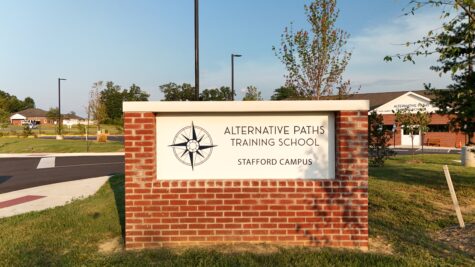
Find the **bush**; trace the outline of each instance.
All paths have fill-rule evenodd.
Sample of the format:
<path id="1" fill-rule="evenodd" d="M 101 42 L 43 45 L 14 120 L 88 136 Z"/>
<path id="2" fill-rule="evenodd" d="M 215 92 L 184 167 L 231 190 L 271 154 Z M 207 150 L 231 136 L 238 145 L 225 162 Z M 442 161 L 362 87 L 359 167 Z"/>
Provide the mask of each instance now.
<path id="1" fill-rule="evenodd" d="M 30 127 L 28 126 L 30 125 L 25 125 L 23 128 L 23 134 L 22 134 L 24 138 L 26 138 L 31 135 L 32 135 L 32 131 Z"/>
<path id="2" fill-rule="evenodd" d="M 385 161 L 389 156 L 393 156 L 396 154 L 393 150 L 389 149 L 389 145 L 388 142 L 391 137 L 389 133 L 383 130 L 383 116 L 373 111 L 369 116 L 368 144 L 369 146 L 369 166 L 383 166 Z"/>
<path id="3" fill-rule="evenodd" d="M 86 132 L 86 127 L 82 124 L 77 124 L 77 126 L 79 134 L 84 135 Z"/>

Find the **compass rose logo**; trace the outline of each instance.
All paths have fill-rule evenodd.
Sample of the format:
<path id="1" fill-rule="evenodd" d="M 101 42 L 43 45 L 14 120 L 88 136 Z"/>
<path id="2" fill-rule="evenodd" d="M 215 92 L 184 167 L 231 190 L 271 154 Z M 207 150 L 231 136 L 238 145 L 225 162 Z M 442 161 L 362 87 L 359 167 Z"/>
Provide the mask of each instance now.
<path id="1" fill-rule="evenodd" d="M 182 129 L 176 134 L 172 145 L 168 145 L 172 147 L 176 158 L 181 162 L 186 165 L 191 166 L 192 170 L 194 170 L 194 167 L 199 165 L 203 163 L 208 160 L 211 155 L 213 148 L 217 146 L 213 144 L 212 139 L 209 133 L 201 127 L 197 126 L 192 122 L 191 126 L 187 126 Z"/>

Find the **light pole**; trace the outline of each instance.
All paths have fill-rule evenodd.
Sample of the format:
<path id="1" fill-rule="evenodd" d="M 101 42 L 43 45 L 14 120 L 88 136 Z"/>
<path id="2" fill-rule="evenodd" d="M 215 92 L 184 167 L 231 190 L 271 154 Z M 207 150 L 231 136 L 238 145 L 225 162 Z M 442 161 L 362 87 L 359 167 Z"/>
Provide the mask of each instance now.
<path id="1" fill-rule="evenodd" d="M 232 100 L 234 101 L 235 90 L 234 89 L 234 58 L 237 57 L 242 57 L 242 55 L 236 54 L 231 54 L 231 86 Z"/>
<path id="2" fill-rule="evenodd" d="M 199 99 L 199 0 L 195 0 L 194 2 L 194 6 L 195 32 L 195 100 L 198 101 Z"/>
<path id="3" fill-rule="evenodd" d="M 58 119 L 58 134 L 56 137 L 57 140 L 61 140 L 63 139 L 62 132 L 62 126 L 61 109 L 61 81 L 67 79 L 62 78 L 58 78 Z"/>

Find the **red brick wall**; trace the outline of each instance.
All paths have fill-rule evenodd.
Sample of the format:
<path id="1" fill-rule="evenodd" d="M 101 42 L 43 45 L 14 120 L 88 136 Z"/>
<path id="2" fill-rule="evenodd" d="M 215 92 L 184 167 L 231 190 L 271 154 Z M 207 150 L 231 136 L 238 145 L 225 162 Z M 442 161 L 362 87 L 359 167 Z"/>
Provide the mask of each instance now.
<path id="1" fill-rule="evenodd" d="M 424 135 L 424 145 L 427 145 L 430 140 L 436 141 L 439 140 L 441 148 L 442 147 L 460 147 L 464 145 L 465 143 L 465 134 L 461 133 L 449 132 L 429 132 Z"/>
<path id="2" fill-rule="evenodd" d="M 441 147 L 459 147 L 461 143 L 464 146 L 466 137 L 463 133 L 449 132 L 427 132 L 424 137 L 424 145 L 427 145 L 428 139 L 434 139 L 439 140 Z M 431 120 L 430 124 L 449 124 L 449 117 L 445 115 L 433 114 L 431 116 Z M 391 114 L 386 114 L 388 115 L 383 115 L 383 121 L 385 125 L 390 125 L 394 124 L 395 119 L 395 115 Z M 396 132 L 396 140 L 395 145 L 401 145 L 401 129 L 399 125 Z M 394 140 L 395 139 L 391 138 L 388 143 L 392 146 L 394 144 Z"/>
<path id="3" fill-rule="evenodd" d="M 153 113 L 125 113 L 125 177 L 126 237 L 126 248 L 131 249 L 225 243 L 260 243 L 264 242 L 285 245 L 305 245 L 339 247 L 358 247 L 366 249 L 368 245 L 368 206 L 367 111 L 360 112 L 341 112 L 336 114 L 336 180 L 235 180 L 161 181 L 156 179 L 156 165 L 155 140 L 156 136 L 155 117 Z"/>

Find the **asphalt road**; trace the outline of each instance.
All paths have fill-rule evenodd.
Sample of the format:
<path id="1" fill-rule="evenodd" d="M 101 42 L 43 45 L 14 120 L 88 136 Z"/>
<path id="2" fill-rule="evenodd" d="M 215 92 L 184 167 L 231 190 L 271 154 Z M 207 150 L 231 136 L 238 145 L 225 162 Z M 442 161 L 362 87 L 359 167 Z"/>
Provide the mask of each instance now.
<path id="1" fill-rule="evenodd" d="M 56 183 L 89 178 L 112 175 L 124 172 L 124 156 L 83 156 L 81 157 L 56 157 L 54 161 L 54 167 L 48 168 L 37 169 L 39 163 L 42 158 L 0 158 L 0 193 L 4 193 L 32 187 Z"/>

